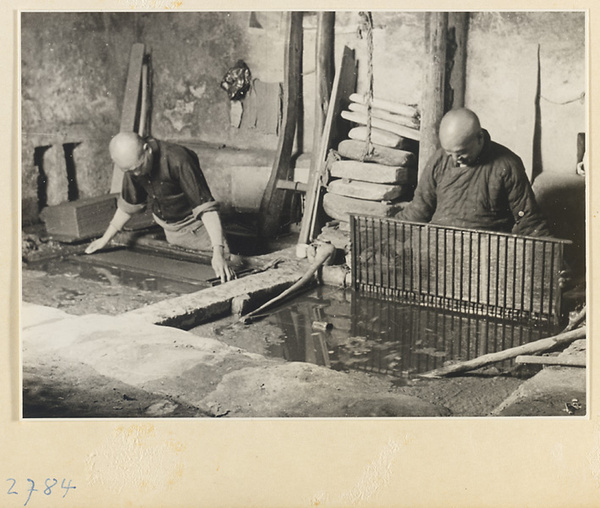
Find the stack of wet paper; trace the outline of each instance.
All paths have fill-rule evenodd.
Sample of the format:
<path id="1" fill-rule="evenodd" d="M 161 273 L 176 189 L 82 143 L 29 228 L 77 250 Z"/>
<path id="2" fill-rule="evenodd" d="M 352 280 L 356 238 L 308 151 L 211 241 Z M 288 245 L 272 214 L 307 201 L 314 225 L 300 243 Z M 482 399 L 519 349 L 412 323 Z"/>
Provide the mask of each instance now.
<path id="1" fill-rule="evenodd" d="M 368 111 L 363 97 L 358 94 L 351 94 L 348 110 L 341 113 L 342 117 L 358 125 L 350 130 L 348 138 L 339 144 L 337 151 L 341 159 L 330 163 L 330 179 L 323 201 L 324 210 L 330 217 L 348 223 L 350 213 L 388 217 L 394 216 L 412 196 L 417 178 L 417 159 L 420 119 L 417 107 L 375 99 L 371 102 L 371 150 L 366 153 Z"/>

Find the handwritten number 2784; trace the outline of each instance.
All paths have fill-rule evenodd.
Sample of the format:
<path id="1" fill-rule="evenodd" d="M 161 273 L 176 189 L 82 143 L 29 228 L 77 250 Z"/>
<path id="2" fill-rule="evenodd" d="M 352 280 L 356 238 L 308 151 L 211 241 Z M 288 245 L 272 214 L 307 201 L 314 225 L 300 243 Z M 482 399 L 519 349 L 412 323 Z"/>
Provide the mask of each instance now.
<path id="1" fill-rule="evenodd" d="M 53 493 L 52 489 L 57 485 L 58 481 L 56 478 L 46 478 L 45 483 L 45 488 L 43 489 L 43 493 L 48 496 Z M 39 491 L 39 489 L 35 488 L 35 484 L 34 480 L 28 478 L 26 482 L 29 482 L 28 493 L 24 506 L 27 506 L 33 493 Z M 61 487 L 64 490 L 63 499 L 71 489 L 76 489 L 76 486 L 72 485 L 70 478 L 66 484 L 66 479 L 62 478 Z M 18 491 L 14 490 L 17 482 L 14 478 L 8 478 L 6 481 L 11 483 L 6 494 L 11 495 L 19 495 Z"/>

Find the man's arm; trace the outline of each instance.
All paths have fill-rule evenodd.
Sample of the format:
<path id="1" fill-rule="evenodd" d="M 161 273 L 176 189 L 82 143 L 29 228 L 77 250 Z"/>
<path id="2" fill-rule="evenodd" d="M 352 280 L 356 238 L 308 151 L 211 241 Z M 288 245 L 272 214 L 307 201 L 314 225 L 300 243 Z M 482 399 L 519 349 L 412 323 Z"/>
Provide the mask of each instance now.
<path id="1" fill-rule="evenodd" d="M 225 239 L 222 226 L 218 212 L 213 210 L 205 212 L 200 216 L 210 238 L 213 250 L 213 254 L 211 263 L 216 275 L 224 282 L 228 281 L 234 278 L 234 274 L 229 266 L 225 256 Z"/>
<path id="2" fill-rule="evenodd" d="M 128 222 L 131 217 L 131 215 L 118 207 L 110 223 L 102 237 L 94 241 L 85 249 L 85 253 L 90 254 L 105 247 L 115 235 L 123 229 L 124 225 Z"/>
<path id="3" fill-rule="evenodd" d="M 510 164 L 505 172 L 505 182 L 510 209 L 515 221 L 512 232 L 515 234 L 532 236 L 547 237 L 552 236 L 545 220 L 536 201 L 533 190 L 527 176 L 523 165 L 521 159 L 518 158 Z"/>
<path id="4" fill-rule="evenodd" d="M 437 204 L 436 182 L 434 176 L 434 170 L 439 162 L 439 153 L 436 153 L 428 162 L 423 171 L 419 179 L 413 200 L 402 210 L 395 217 L 399 219 L 416 222 L 422 222 L 426 223 L 430 221 L 435 211 Z"/>

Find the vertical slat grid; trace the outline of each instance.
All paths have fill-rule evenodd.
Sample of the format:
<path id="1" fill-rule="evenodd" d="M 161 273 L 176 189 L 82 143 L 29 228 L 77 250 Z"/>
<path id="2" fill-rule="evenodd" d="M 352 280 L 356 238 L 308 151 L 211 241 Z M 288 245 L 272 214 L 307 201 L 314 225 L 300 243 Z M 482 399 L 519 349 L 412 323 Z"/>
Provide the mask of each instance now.
<path id="1" fill-rule="evenodd" d="M 367 292 L 466 313 L 513 319 L 558 319 L 561 294 L 558 282 L 564 246 L 568 241 L 516 236 L 506 234 L 413 223 L 391 219 L 352 215 L 351 219 L 352 261 L 353 287 Z"/>

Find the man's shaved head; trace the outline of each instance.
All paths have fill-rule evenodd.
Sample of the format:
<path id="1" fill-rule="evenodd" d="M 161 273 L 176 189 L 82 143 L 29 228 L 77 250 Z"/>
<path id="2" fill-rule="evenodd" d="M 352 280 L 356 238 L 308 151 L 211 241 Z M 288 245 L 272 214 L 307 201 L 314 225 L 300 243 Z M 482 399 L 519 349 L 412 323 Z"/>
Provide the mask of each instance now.
<path id="1" fill-rule="evenodd" d="M 123 170 L 132 170 L 141 164 L 144 153 L 144 141 L 136 132 L 121 132 L 112 138 L 109 145 L 109 152 L 114 163 Z"/>
<path id="2" fill-rule="evenodd" d="M 456 163 L 470 164 L 474 162 L 483 147 L 483 138 L 481 126 L 477 115 L 472 111 L 465 108 L 450 110 L 442 119 L 440 123 L 439 134 L 439 138 L 441 146 L 448 154 L 452 156 Z"/>

